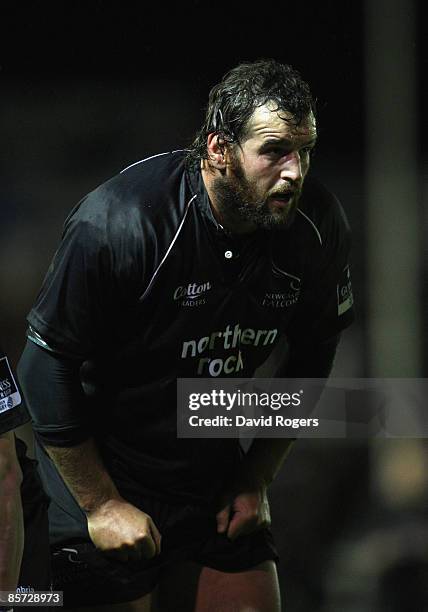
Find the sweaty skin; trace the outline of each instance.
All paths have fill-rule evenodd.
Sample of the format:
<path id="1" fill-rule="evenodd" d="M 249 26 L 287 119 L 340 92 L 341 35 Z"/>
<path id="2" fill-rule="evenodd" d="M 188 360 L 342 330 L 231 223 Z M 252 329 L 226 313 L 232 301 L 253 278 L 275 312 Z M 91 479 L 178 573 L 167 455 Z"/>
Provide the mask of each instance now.
<path id="1" fill-rule="evenodd" d="M 202 177 L 209 196 L 213 212 L 218 221 L 231 232 L 240 233 L 248 233 L 260 227 L 268 229 L 280 229 L 289 223 L 297 206 L 305 178 L 310 166 L 310 155 L 316 141 L 316 127 L 314 115 L 310 114 L 297 126 L 293 123 L 291 115 L 274 110 L 269 104 L 257 108 L 250 120 L 246 134 L 242 142 L 230 145 L 222 142 L 218 134 L 214 133 L 208 137 L 208 147 L 209 159 L 202 164 Z"/>
<path id="2" fill-rule="evenodd" d="M 94 441 L 90 439 L 78 445 L 70 448 L 46 447 L 47 451 L 60 471 L 66 483 L 79 505 L 86 513 L 90 538 L 97 548 L 123 561 L 151 558 L 160 552 L 161 536 L 150 516 L 140 510 L 121 497 L 116 487 L 103 465 Z"/>

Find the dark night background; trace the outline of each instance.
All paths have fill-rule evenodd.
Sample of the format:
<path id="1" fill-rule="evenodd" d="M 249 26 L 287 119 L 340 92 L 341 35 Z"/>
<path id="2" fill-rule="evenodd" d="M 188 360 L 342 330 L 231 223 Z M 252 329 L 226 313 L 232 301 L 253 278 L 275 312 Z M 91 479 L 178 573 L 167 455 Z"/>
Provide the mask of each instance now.
<path id="1" fill-rule="evenodd" d="M 336 362 L 335 375 L 350 377 L 374 376 L 370 369 L 369 288 L 367 278 L 367 78 L 366 5 L 362 2 L 285 3 L 206 2 L 189 0 L 178 3 L 92 2 L 23 3 L 3 2 L 0 9 L 0 131 L 2 155 L 0 305 L 1 342 L 15 364 L 24 343 L 26 318 L 58 241 L 66 214 L 83 195 L 127 165 L 146 156 L 187 146 L 200 125 L 210 87 L 238 62 L 269 57 L 294 65 L 309 83 L 318 102 L 319 142 L 312 169 L 342 201 L 353 231 L 353 281 L 358 317 L 353 327 L 345 332 Z M 427 552 L 408 545 L 407 533 L 426 535 L 427 470 L 426 447 L 420 440 L 387 441 L 382 448 L 363 440 L 299 440 L 272 491 L 273 523 L 281 555 L 280 578 L 288 612 L 409 611 L 426 609 Z M 421 227 L 428 222 L 423 205 L 427 192 L 422 179 L 426 174 L 426 150 L 423 121 L 426 44 L 419 5 L 409 2 L 403 19 L 416 15 L 412 41 L 416 74 L 416 107 L 412 110 L 416 129 L 418 192 Z M 420 251 L 420 305 L 426 308 L 427 249 L 423 242 Z M 389 9 L 400 0 L 385 3 L 379 0 L 379 20 L 389 20 Z M 422 377 L 428 354 L 423 350 L 419 369 L 409 375 Z M 389 554 L 393 541 L 397 554 Z M 420 330 L 426 339 L 426 324 Z"/>

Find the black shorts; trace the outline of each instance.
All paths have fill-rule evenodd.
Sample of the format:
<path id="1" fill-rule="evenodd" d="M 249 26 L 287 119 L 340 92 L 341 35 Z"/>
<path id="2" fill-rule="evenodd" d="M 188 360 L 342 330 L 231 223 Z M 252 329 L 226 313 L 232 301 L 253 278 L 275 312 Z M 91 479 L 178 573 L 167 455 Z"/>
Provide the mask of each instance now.
<path id="1" fill-rule="evenodd" d="M 64 592 L 64 607 L 120 603 L 137 599 L 150 592 L 154 589 L 164 569 L 173 564 L 190 561 L 225 572 L 243 571 L 267 560 L 277 561 L 278 557 L 270 530 L 265 529 L 239 537 L 232 542 L 223 534 L 218 534 L 214 512 L 204 507 L 193 505 L 174 505 L 155 500 L 135 500 L 128 497 L 129 501 L 150 515 L 162 535 L 161 554 L 149 560 L 123 562 L 109 558 L 95 548 L 90 541 L 76 540 L 62 543 L 54 547 L 52 560 L 53 570 L 53 588 Z"/>

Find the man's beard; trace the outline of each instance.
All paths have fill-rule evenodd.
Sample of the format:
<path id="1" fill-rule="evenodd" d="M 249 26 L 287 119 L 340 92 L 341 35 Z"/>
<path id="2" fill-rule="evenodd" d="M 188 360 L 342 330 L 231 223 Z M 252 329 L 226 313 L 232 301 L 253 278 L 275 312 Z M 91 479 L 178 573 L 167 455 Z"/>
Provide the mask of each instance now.
<path id="1" fill-rule="evenodd" d="M 301 191 L 301 186 L 297 187 L 292 184 L 286 184 L 282 190 L 277 190 L 267 193 L 263 199 L 258 196 L 257 181 L 247 177 L 239 160 L 232 154 L 231 161 L 231 176 L 224 176 L 216 177 L 213 182 L 213 188 L 216 199 L 216 206 L 223 224 L 230 230 L 235 232 L 246 231 L 257 228 L 270 229 L 286 229 L 290 224 L 294 217 Z M 286 207 L 273 210 L 268 206 L 269 198 L 281 199 L 291 195 L 292 199 Z"/>

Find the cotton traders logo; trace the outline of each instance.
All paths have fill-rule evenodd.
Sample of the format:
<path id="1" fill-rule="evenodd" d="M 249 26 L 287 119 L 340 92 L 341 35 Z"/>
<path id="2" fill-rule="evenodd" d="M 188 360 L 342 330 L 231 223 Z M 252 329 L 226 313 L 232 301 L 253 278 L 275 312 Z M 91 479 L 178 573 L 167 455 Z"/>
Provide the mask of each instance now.
<path id="1" fill-rule="evenodd" d="M 187 306 L 192 307 L 199 306 L 206 303 L 205 295 L 212 287 L 209 281 L 200 284 L 196 283 L 190 283 L 187 285 L 177 287 L 174 292 L 173 297 L 174 301 L 178 301 L 181 306 Z"/>

